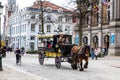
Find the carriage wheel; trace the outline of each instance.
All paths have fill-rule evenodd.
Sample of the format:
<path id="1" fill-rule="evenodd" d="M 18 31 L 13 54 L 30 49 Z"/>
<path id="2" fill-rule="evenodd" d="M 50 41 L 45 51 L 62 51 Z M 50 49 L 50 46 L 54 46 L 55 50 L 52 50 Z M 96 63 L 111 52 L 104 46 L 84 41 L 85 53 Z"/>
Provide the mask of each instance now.
<path id="1" fill-rule="evenodd" d="M 61 65 L 61 58 L 59 57 L 55 57 L 55 64 L 58 69 L 60 69 Z"/>
<path id="2" fill-rule="evenodd" d="M 39 62 L 42 66 L 44 62 L 44 54 L 40 53 L 38 57 L 39 58 Z"/>
<path id="3" fill-rule="evenodd" d="M 77 64 L 71 64 L 72 69 L 77 70 Z"/>

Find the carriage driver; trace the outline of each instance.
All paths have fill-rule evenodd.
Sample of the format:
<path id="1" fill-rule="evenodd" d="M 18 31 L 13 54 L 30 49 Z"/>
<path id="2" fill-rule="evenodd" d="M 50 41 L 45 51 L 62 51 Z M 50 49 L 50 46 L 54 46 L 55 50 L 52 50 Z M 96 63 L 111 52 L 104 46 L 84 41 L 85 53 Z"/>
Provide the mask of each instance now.
<path id="1" fill-rule="evenodd" d="M 64 43 L 65 39 L 63 35 L 64 34 L 60 34 L 58 41 L 59 47 L 61 51 L 62 54 L 64 54 Z"/>

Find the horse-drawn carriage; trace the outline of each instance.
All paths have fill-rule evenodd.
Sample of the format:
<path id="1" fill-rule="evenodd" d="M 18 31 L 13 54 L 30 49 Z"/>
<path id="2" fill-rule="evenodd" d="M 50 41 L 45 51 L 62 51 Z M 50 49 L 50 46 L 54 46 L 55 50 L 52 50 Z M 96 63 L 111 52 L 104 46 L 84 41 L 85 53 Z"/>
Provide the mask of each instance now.
<path id="1" fill-rule="evenodd" d="M 71 44 L 72 42 L 72 35 L 63 35 L 62 38 L 64 38 L 64 42 L 67 38 L 67 41 L 69 40 L 69 44 L 68 42 L 66 44 L 65 41 L 63 45 L 61 45 L 59 41 L 60 35 L 54 35 L 52 36 L 38 36 L 39 40 L 41 40 L 40 44 L 39 42 L 38 45 L 39 54 L 38 56 L 39 62 L 42 66 L 44 63 L 44 59 L 47 58 L 55 58 L 55 66 L 59 69 L 61 66 L 61 62 L 66 62 L 70 63 L 72 68 L 75 69 L 76 69 L 80 66 L 77 66 L 80 60 L 79 61 L 80 56 L 78 55 L 81 55 L 81 48 L 83 51 L 83 48 L 79 46 Z M 86 68 L 88 63 L 88 62 L 86 64 Z M 88 58 L 86 59 L 88 60 Z"/>

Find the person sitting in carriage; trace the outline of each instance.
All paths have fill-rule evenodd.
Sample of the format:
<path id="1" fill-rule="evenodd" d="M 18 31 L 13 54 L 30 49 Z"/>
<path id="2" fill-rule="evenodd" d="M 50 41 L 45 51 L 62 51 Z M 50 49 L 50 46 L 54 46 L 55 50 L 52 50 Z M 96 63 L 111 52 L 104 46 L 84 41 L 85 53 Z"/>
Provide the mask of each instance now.
<path id="1" fill-rule="evenodd" d="M 65 39 L 63 35 L 64 34 L 60 34 L 59 39 L 58 37 L 58 42 L 60 50 L 61 50 L 61 54 L 65 55 L 64 54 L 65 50 L 64 46 L 65 42 L 64 43 Z"/>

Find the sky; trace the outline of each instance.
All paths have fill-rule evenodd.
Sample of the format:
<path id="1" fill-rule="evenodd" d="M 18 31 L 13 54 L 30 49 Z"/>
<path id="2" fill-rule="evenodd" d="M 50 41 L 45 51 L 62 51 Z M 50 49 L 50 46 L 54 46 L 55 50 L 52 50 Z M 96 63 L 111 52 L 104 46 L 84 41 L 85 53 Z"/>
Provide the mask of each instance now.
<path id="1" fill-rule="evenodd" d="M 35 0 L 16 0 L 17 4 L 18 4 L 20 9 L 25 8 L 23 7 L 27 7 L 33 4 L 33 2 L 37 1 Z M 58 5 L 62 6 L 67 7 L 70 0 L 46 0 L 49 1 Z M 1 1 L 3 6 L 5 4 L 7 0 L 0 0 L 0 3 Z M 68 6 L 68 8 L 69 8 L 69 7 Z"/>

